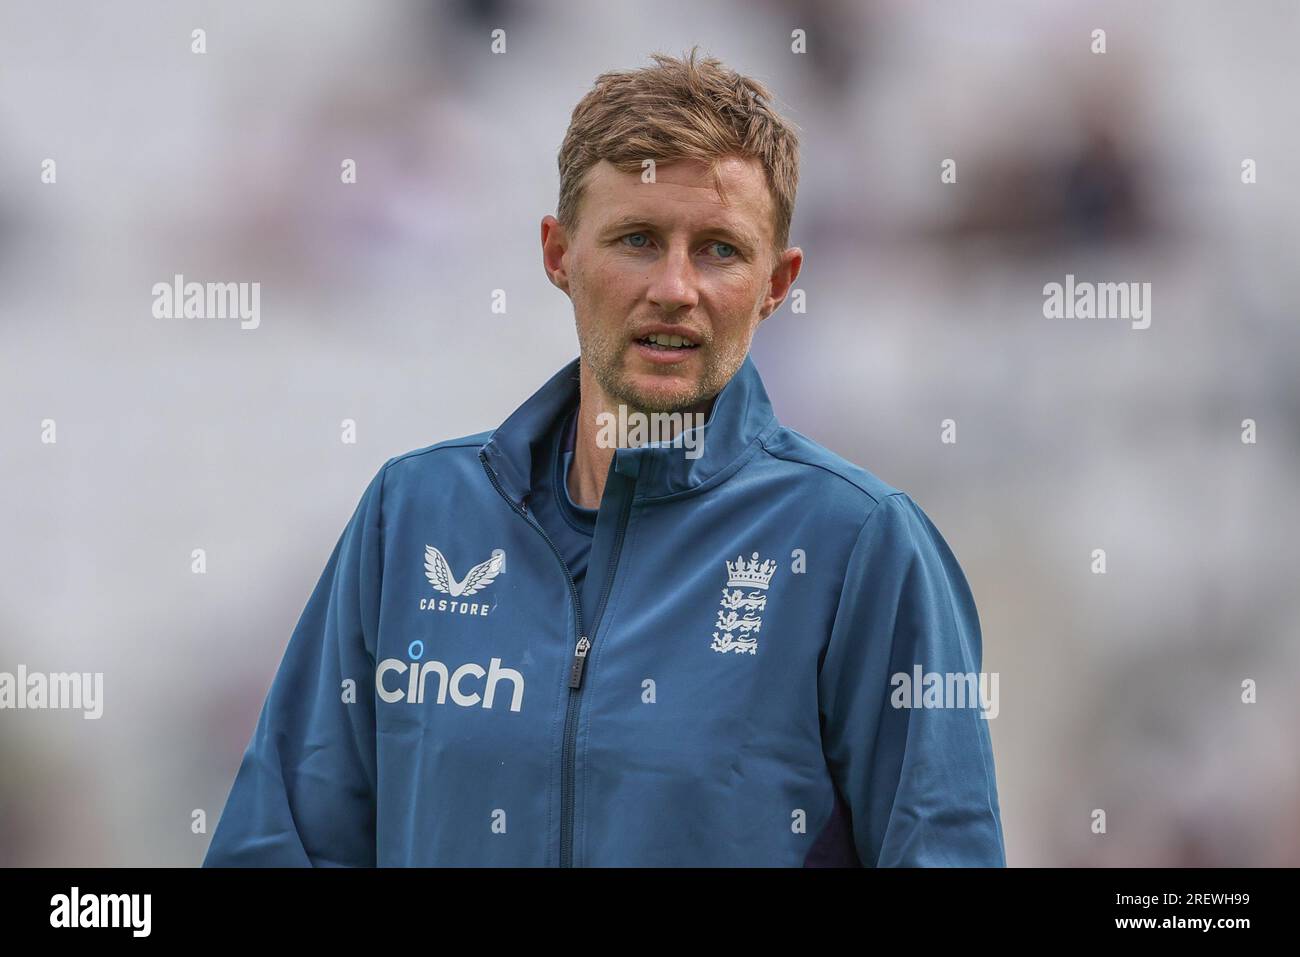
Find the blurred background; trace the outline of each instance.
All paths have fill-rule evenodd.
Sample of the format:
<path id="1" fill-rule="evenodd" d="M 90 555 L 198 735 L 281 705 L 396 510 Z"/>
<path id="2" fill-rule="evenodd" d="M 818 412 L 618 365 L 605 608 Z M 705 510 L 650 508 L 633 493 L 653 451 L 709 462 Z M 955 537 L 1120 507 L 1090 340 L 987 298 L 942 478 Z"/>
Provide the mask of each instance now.
<path id="1" fill-rule="evenodd" d="M 752 351 L 782 421 L 911 494 L 936 522 L 963 565 L 981 610 L 985 671 L 1000 673 L 1000 713 L 990 726 L 1010 865 L 1300 865 L 1300 480 L 1300 204 L 1299 7 L 1290 3 L 778 2 L 162 2 L 111 4 L 8 0 L 0 8 L 0 670 L 104 672 L 104 713 L 0 710 L 0 865 L 198 865 L 293 627 L 365 485 L 389 456 L 496 425 L 578 350 L 570 305 L 541 269 L 538 222 L 557 205 L 556 155 L 572 109 L 601 71 L 647 66 L 654 50 L 681 56 L 693 45 L 769 85 L 803 141 L 793 242 L 805 251 L 803 315 L 786 303 L 759 331 Z M 1152 324 L 1043 318 L 1043 286 L 1065 278 L 1152 283 Z M 152 286 L 181 273 L 187 280 L 261 282 L 261 321 L 154 319 Z M 192 549 L 207 550 L 207 574 L 190 573 Z M 1107 834 L 1090 832 L 1092 809 L 1106 809 Z M 340 184 L 340 163 L 356 160 L 357 184 Z M 1106 549 L 1107 574 L 1092 574 L 1092 549 Z M 955 419 L 957 443 L 940 443 L 940 422 Z M 1243 680 L 1258 682 L 1258 703 L 1241 703 Z M 57 444 L 41 443 L 42 420 L 56 420 Z M 791 53 L 791 31 L 807 31 L 807 53 Z M 339 440 L 344 418 L 358 423 L 355 445 Z M 491 312 L 493 289 L 507 291 L 507 314 Z M 207 811 L 207 834 L 191 833 L 193 810 Z M 192 30 L 206 30 L 206 54 L 191 53 Z M 943 160 L 956 160 L 956 183 L 939 182 Z M 1242 443 L 1244 418 L 1257 421 L 1257 443 Z M 494 28 L 505 29 L 506 53 L 490 52 Z M 1106 30 L 1106 54 L 1091 53 L 1094 29 Z M 1242 183 L 1243 160 L 1256 162 L 1257 183 Z M 46 159 L 57 162 L 57 183 L 41 182 Z"/>

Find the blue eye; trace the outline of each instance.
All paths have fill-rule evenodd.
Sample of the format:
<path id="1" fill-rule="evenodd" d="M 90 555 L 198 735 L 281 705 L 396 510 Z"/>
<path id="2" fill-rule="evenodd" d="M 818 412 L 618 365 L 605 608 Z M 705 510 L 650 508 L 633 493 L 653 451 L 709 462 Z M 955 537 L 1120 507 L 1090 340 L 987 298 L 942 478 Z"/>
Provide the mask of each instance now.
<path id="1" fill-rule="evenodd" d="M 633 232 L 620 237 L 620 241 L 636 249 L 647 249 L 650 241 L 646 233 L 640 232 Z M 739 250 L 734 245 L 721 241 L 715 241 L 709 244 L 719 248 L 718 257 L 725 260 L 739 257 Z"/>

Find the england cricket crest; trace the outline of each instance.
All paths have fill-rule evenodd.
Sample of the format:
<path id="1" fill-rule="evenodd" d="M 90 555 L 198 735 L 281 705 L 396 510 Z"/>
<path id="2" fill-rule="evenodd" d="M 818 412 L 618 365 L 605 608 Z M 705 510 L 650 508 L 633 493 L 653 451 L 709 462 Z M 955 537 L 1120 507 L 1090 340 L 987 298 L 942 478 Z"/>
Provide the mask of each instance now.
<path id="1" fill-rule="evenodd" d="M 721 653 L 730 652 L 756 654 L 757 638 L 762 622 L 760 613 L 765 609 L 768 586 L 777 566 L 773 560 L 760 561 L 759 553 L 753 551 L 751 560 L 747 562 L 740 555 L 735 563 L 727 561 L 728 582 L 723 590 L 710 648 Z"/>

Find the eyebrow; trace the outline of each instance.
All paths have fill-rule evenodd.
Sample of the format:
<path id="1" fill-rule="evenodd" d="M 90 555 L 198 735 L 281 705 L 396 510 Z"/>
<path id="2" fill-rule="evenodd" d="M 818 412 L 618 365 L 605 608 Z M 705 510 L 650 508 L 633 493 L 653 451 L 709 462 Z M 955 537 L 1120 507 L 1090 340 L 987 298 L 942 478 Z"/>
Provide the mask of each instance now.
<path id="1" fill-rule="evenodd" d="M 758 250 L 758 241 L 742 229 L 720 224 L 704 227 L 696 232 L 701 233 L 708 233 L 723 236 L 735 244 L 750 250 Z M 602 233 L 607 235 L 611 233 L 634 229 L 649 229 L 655 231 L 661 231 L 660 227 L 651 220 L 636 216 L 623 216 L 601 228 Z"/>

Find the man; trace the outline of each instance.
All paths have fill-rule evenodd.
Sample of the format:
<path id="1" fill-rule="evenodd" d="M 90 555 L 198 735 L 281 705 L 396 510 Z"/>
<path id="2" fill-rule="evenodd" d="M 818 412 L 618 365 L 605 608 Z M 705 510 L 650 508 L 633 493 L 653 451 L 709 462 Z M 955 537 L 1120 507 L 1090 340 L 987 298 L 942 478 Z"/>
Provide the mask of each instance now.
<path id="1" fill-rule="evenodd" d="M 903 687 L 914 675 L 979 673 L 982 635 L 965 576 L 938 531 L 909 496 L 777 422 L 748 349 L 758 324 L 780 305 L 800 271 L 803 252 L 787 244 L 797 178 L 797 136 L 768 105 L 766 88 L 692 52 L 687 61 L 656 55 L 654 68 L 605 74 L 577 107 L 560 153 L 559 215 L 541 221 L 542 259 L 550 280 L 572 299 L 581 353 L 495 429 L 390 458 L 367 487 L 295 629 L 212 841 L 205 865 L 681 866 L 1005 865 L 989 729 L 976 701 L 949 707 Z"/>

